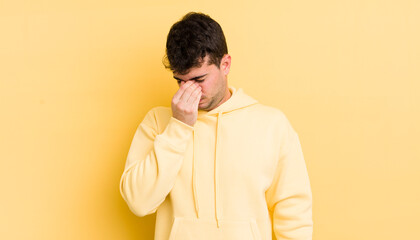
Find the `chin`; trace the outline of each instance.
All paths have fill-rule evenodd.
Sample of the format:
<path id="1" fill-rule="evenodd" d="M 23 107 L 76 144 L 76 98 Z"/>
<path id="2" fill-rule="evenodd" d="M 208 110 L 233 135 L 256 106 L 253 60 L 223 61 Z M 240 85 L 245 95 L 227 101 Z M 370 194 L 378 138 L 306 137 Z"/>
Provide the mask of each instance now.
<path id="1" fill-rule="evenodd" d="M 207 105 L 203 106 L 200 107 L 199 105 L 198 109 L 200 110 L 209 111 L 209 106 Z"/>

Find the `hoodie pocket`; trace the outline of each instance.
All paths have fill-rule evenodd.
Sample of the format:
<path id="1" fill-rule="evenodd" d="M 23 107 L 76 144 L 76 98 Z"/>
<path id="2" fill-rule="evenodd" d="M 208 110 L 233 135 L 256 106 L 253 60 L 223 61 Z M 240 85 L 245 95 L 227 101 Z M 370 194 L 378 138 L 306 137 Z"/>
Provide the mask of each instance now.
<path id="1" fill-rule="evenodd" d="M 196 219 L 179 218 L 175 218 L 170 234 L 169 240 L 195 240 L 199 239 L 224 240 L 261 240 L 261 236 L 256 222 L 254 219 L 248 220 L 219 220 L 219 229 L 217 226 L 215 221 Z"/>

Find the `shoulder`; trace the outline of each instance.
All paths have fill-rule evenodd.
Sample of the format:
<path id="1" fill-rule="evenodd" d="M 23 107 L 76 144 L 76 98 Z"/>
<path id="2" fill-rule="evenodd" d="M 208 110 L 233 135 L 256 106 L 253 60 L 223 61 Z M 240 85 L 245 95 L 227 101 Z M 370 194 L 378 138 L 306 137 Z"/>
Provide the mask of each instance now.
<path id="1" fill-rule="evenodd" d="M 172 114 L 172 112 L 170 108 L 168 107 L 160 106 L 156 106 L 149 110 L 148 114 L 155 115 L 153 116 L 160 117 L 164 117 L 169 115 L 170 117 Z"/>
<path id="2" fill-rule="evenodd" d="M 287 147 L 289 143 L 294 141 L 298 134 L 297 133 L 288 118 L 282 110 L 278 108 L 260 103 L 253 106 L 252 114 L 254 119 L 254 124 L 260 126 L 268 132 L 272 133 L 271 135 L 274 139 L 275 142 L 281 143 L 282 147 Z"/>
<path id="3" fill-rule="evenodd" d="M 254 105 L 252 110 L 253 114 L 260 117 L 261 118 L 267 119 L 267 121 L 281 125 L 285 125 L 289 126 L 291 124 L 290 123 L 284 112 L 280 109 L 275 107 L 259 103 L 255 105 Z"/>
<path id="4" fill-rule="evenodd" d="M 147 112 L 142 123 L 142 124 L 146 124 L 154 128 L 159 133 L 161 133 L 166 127 L 169 121 L 172 116 L 172 112 L 171 108 L 162 106 L 156 106 L 158 107 L 154 107 Z"/>
<path id="5" fill-rule="evenodd" d="M 298 143 L 299 139 L 298 134 L 283 111 L 280 109 L 275 107 L 262 104 L 257 104 L 255 107 L 256 111 L 262 116 L 263 116 L 264 120 L 262 120 L 266 126 L 266 128 L 270 130 L 272 139 L 273 138 L 273 142 L 277 142 L 280 146 L 281 152 L 286 152 L 294 145 Z"/>

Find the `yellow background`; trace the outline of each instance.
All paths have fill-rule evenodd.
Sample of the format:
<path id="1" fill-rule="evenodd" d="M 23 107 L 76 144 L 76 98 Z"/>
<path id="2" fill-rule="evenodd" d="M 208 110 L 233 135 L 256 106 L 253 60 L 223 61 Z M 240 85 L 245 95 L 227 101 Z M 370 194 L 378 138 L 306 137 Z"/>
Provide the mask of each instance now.
<path id="1" fill-rule="evenodd" d="M 0 239 L 153 239 L 154 215 L 140 218 L 131 213 L 120 195 L 118 186 L 129 147 L 136 128 L 149 109 L 159 105 L 168 106 L 177 86 L 171 74 L 162 66 L 166 36 L 171 25 L 189 11 L 206 12 L 221 24 L 225 32 L 232 61 L 229 83 L 253 96 L 261 102 L 282 109 L 300 136 L 313 190 L 314 240 L 371 240 L 420 239 L 420 139 L 420 0 L 370 0 L 208 1 L 141 1 L 127 0 L 109 1 L 89 0 L 39 1 L 0 0 L 0 169 L 1 195 Z"/>

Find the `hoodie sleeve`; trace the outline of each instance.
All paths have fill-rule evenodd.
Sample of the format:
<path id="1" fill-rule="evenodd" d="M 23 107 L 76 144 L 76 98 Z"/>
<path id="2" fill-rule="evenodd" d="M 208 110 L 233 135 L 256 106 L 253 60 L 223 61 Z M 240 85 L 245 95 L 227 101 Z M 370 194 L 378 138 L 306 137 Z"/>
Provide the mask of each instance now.
<path id="1" fill-rule="evenodd" d="M 286 139 L 287 150 L 281 154 L 277 165 L 272 183 L 266 193 L 267 204 L 272 216 L 273 231 L 277 240 L 281 240 L 285 239 L 292 240 L 311 240 L 313 231 L 312 210 L 312 196 L 309 179 L 298 136 L 294 130 L 289 127 Z"/>
<path id="2" fill-rule="evenodd" d="M 138 127 L 134 135 L 128 154 L 124 171 L 120 180 L 120 193 L 132 212 L 136 215 L 141 217 L 155 212 L 160 204 L 162 203 L 174 185 L 176 177 L 181 167 L 189 139 L 192 135 L 193 127 L 180 121 L 172 116 L 164 131 L 158 135 L 157 123 L 154 111 L 155 107 L 147 113 L 144 119 Z"/>

